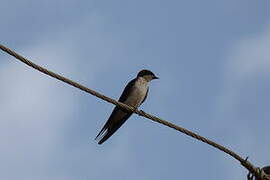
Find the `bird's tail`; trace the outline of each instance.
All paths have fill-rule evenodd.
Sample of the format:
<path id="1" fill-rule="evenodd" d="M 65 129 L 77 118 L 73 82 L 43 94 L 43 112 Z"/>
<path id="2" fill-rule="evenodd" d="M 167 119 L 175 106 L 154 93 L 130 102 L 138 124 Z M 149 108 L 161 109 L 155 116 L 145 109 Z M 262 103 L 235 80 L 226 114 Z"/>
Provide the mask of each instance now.
<path id="1" fill-rule="evenodd" d="M 98 144 L 102 144 L 104 142 L 116 132 L 123 124 L 131 115 L 133 113 L 127 113 L 129 114 L 124 113 L 124 115 L 121 119 L 120 121 L 116 122 L 114 122 L 113 126 L 111 123 L 114 121 L 111 118 L 111 116 L 109 119 L 101 130 L 98 134 L 96 138 L 95 139 L 95 140 L 100 139 L 100 142 L 99 140 Z"/>
<path id="2" fill-rule="evenodd" d="M 103 127 L 96 137 L 95 140 L 103 138 L 105 135 L 106 133 L 107 135 L 106 131 L 107 132 L 106 130 L 108 130 L 108 121 Z"/>
<path id="3" fill-rule="evenodd" d="M 100 145 L 108 139 L 113 133 L 108 131 L 104 134 L 104 135 L 100 140 L 98 143 Z"/>
<path id="4" fill-rule="evenodd" d="M 102 144 L 104 142 L 110 137 L 119 129 L 122 124 L 122 123 L 118 125 L 120 126 L 114 127 L 116 128 L 108 129 L 104 130 L 102 137 L 100 137 L 100 142 L 99 140 L 98 144 Z"/>

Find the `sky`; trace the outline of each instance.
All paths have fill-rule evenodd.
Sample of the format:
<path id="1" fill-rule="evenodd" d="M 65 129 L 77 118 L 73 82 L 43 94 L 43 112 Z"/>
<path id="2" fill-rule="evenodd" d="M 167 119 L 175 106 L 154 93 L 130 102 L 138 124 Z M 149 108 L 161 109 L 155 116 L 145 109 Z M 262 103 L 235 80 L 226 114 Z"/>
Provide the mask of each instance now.
<path id="1" fill-rule="evenodd" d="M 140 0 L 135 1 L 127 0 L 103 1 L 48 0 L 44 1 L 24 0 L 1 0 L 0 12 L 1 20 L 1 43 L 36 63 L 110 97 L 118 99 L 127 83 L 134 78 L 141 69 L 149 69 L 161 78 L 151 82 L 148 97 L 141 109 L 213 140 L 236 152 L 244 158 L 248 156 L 250 161 L 256 166 L 262 167 L 270 165 L 269 149 L 270 85 L 270 0 L 232 0 L 216 1 L 184 0 L 180 1 Z M 42 180 L 53 180 L 128 179 L 132 180 L 169 179 L 184 179 L 233 180 L 246 179 L 247 170 L 231 157 L 207 145 L 166 127 L 134 114 L 105 144 L 99 145 L 94 139 L 106 121 L 114 106 L 99 99 L 30 68 L 3 52 L 0 52 L 0 170 L 0 179 L 17 180 L 37 179 Z"/>

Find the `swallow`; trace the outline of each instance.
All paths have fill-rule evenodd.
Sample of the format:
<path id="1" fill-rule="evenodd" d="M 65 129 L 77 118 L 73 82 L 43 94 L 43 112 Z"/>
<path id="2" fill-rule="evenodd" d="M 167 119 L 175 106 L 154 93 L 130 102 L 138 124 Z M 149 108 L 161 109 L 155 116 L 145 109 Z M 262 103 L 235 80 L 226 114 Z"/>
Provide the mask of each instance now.
<path id="1" fill-rule="evenodd" d="M 129 82 L 125 88 L 123 92 L 118 101 L 131 106 L 137 109 L 146 99 L 148 94 L 149 89 L 148 85 L 150 81 L 155 79 L 159 79 L 155 74 L 148 70 L 141 70 L 137 75 L 137 77 Z M 126 121 L 132 114 L 132 112 L 130 112 L 121 108 L 116 106 L 113 111 L 109 118 L 101 130 L 96 137 L 95 140 L 99 140 L 98 144 L 102 144 L 104 142 L 114 134 Z"/>

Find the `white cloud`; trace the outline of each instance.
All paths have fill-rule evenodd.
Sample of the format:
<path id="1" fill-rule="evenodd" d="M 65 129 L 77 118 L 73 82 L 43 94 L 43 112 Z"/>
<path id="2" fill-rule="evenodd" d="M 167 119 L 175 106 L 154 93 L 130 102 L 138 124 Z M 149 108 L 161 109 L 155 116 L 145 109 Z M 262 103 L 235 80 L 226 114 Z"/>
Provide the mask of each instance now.
<path id="1" fill-rule="evenodd" d="M 270 43 L 270 25 L 264 32 L 250 38 L 244 39 L 239 41 L 233 49 L 229 58 L 230 60 L 229 64 L 227 77 L 231 76 L 230 75 L 230 74 L 237 78 L 244 78 L 247 74 L 264 73 L 269 73 L 270 65 L 270 53 L 269 49 Z"/>
<path id="2" fill-rule="evenodd" d="M 1 109 L 0 118 L 0 130 L 1 152 L 0 156 L 1 161 L 0 165 L 2 170 L 1 173 L 1 179 L 17 179 L 19 176 L 22 179 L 31 179 L 31 177 L 38 177 L 42 168 L 46 169 L 48 158 L 52 149 L 56 148 L 58 143 L 61 138 L 68 121 L 73 112 L 72 103 L 74 96 L 68 94 L 67 88 L 56 83 L 54 79 L 49 78 L 38 72 L 15 61 L 12 56 L 3 60 L 9 62 L 0 67 L 1 96 L 0 109 Z M 25 52 L 49 61 L 45 63 L 52 63 L 60 67 L 60 61 L 53 61 L 56 59 L 64 59 L 62 52 L 54 55 L 49 53 L 50 46 L 43 46 L 23 50 Z M 61 68 L 65 71 L 73 71 L 72 66 L 61 63 Z"/>
<path id="3" fill-rule="evenodd" d="M 0 139 L 1 143 L 0 148 L 0 159 L 1 179 L 55 179 L 77 179 L 78 174 L 82 177 L 93 179 L 106 176 L 111 177 L 130 175 L 137 176 L 136 172 L 131 172 L 126 170 L 132 169 L 133 165 L 129 163 L 133 156 L 128 145 L 130 143 L 126 138 L 122 139 L 121 144 L 108 149 L 108 153 L 99 149 L 95 151 L 96 146 L 90 147 L 88 145 L 76 147 L 65 144 L 68 140 L 65 133 L 69 131 L 74 121 L 74 105 L 76 94 L 71 92 L 79 91 L 57 80 L 47 76 L 19 62 L 10 56 L 2 60 L 5 62 L 0 68 L 0 81 L 1 85 L 0 102 Z M 95 56 L 101 55 L 105 60 L 107 54 L 102 53 L 102 45 L 95 49 L 100 52 L 84 52 L 97 44 L 102 36 L 96 37 L 96 32 L 89 31 L 89 36 L 92 36 L 92 43 L 86 44 L 79 44 L 80 40 L 80 32 L 85 33 L 85 27 L 88 27 L 89 19 L 79 22 L 77 26 L 67 27 L 65 31 L 60 30 L 56 30 L 54 34 L 49 34 L 47 39 L 43 38 L 37 40 L 30 46 L 15 50 L 26 57 L 38 64 L 72 79 L 81 83 L 91 82 L 91 86 L 95 86 L 96 75 L 100 68 L 106 68 L 109 64 L 103 64 L 107 61 L 100 62 Z M 98 17 L 95 15 L 94 19 L 90 19 L 90 22 L 95 24 L 94 27 L 98 27 Z M 91 137 L 84 137 L 87 139 L 86 143 L 90 143 Z M 119 47 L 113 45 L 112 50 Z M 89 106 L 89 112 L 94 113 Z M 88 60 L 85 59 L 86 55 L 89 56 Z M 89 43 L 86 39 L 83 43 Z M 83 65 L 78 65 L 80 61 Z M 89 171 L 94 169 L 94 172 Z"/>
<path id="4" fill-rule="evenodd" d="M 270 115 L 269 110 L 269 93 L 270 88 L 269 84 L 270 74 L 270 53 L 269 49 L 270 45 L 270 26 L 268 26 L 265 31 L 255 36 L 238 41 L 229 53 L 228 64 L 225 68 L 224 81 L 224 86 L 218 99 L 217 114 L 216 119 L 220 119 L 218 127 L 221 131 L 225 130 L 229 133 L 225 136 L 224 142 L 230 146 L 234 150 L 244 156 L 250 156 L 251 161 L 258 166 L 270 165 L 269 152 L 270 142 L 267 140 L 269 136 L 269 128 L 270 124 L 269 119 Z M 228 179 L 244 179 L 245 173 L 242 168 L 237 168 L 226 159 L 224 159 L 228 172 Z"/>

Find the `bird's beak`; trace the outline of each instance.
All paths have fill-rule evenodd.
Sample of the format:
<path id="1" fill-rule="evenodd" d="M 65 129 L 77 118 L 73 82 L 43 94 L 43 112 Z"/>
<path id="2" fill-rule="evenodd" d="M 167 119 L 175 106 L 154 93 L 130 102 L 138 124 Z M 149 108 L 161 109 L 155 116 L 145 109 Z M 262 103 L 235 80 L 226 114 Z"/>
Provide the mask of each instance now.
<path id="1" fill-rule="evenodd" d="M 156 76 L 155 75 L 153 79 L 158 79 L 160 78 Z"/>

